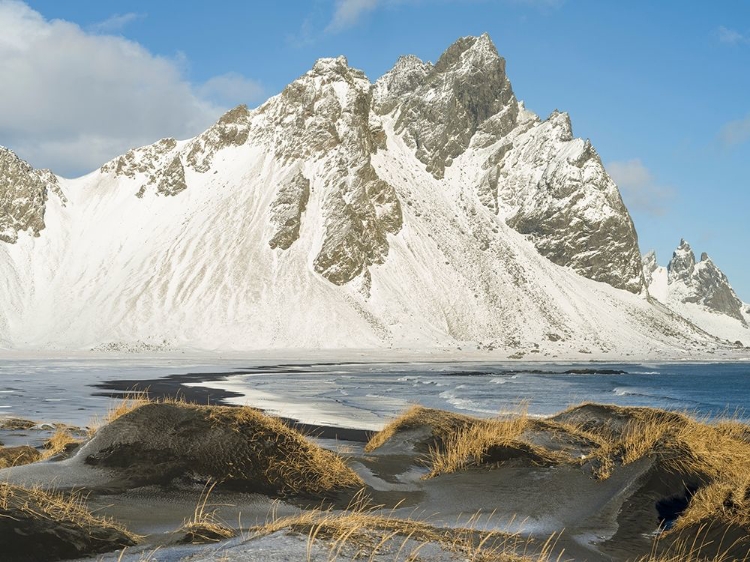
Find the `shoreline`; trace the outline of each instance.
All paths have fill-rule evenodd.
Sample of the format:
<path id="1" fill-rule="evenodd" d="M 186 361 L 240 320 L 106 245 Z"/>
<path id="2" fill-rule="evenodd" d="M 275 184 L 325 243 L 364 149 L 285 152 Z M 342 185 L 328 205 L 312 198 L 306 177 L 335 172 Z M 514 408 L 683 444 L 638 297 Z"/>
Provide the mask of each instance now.
<path id="1" fill-rule="evenodd" d="M 169 375 L 165 377 L 146 380 L 126 379 L 106 381 L 90 386 L 113 392 L 94 392 L 93 396 L 105 396 L 113 398 L 122 398 L 131 392 L 147 392 L 149 397 L 156 400 L 182 397 L 188 402 L 204 405 L 238 406 L 227 402 L 228 398 L 243 398 L 243 394 L 220 388 L 209 387 L 195 384 L 226 380 L 232 376 L 252 373 L 253 371 L 240 371 L 235 372 L 213 373 L 188 373 Z M 365 443 L 374 431 L 358 428 L 306 423 L 287 416 L 277 416 L 286 424 L 300 432 L 313 438 L 338 440 Z"/>
<path id="2" fill-rule="evenodd" d="M 294 348 L 233 350 L 229 349 L 219 350 L 182 348 L 136 351 L 114 350 L 109 351 L 77 349 L 20 349 L 0 348 L 0 360 L 30 361 L 79 360 L 95 360 L 141 362 L 165 361 L 192 362 L 199 364 L 214 364 L 218 362 L 230 362 L 250 364 L 261 362 L 298 364 L 302 362 L 365 363 L 436 363 L 449 362 L 506 363 L 510 364 L 539 363 L 675 363 L 679 364 L 696 363 L 750 362 L 750 347 L 740 348 L 727 346 L 714 352 L 693 353 L 670 350 L 663 353 L 655 352 L 638 355 L 633 354 L 615 355 L 599 352 L 583 353 L 570 350 L 562 350 L 555 355 L 540 356 L 530 352 L 521 357 L 512 356 L 518 351 L 513 349 L 503 350 L 469 349 L 470 345 L 457 345 L 456 347 L 418 348 L 343 348 L 321 349 Z"/>

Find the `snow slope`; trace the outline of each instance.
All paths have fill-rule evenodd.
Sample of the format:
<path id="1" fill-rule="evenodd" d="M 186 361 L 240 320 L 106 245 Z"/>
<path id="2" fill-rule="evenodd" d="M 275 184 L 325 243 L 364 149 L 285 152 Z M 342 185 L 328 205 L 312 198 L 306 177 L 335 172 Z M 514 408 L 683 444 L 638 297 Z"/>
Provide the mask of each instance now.
<path id="1" fill-rule="evenodd" d="M 114 349 L 131 346 L 237 350 L 279 348 L 454 348 L 466 345 L 497 350 L 502 356 L 536 358 L 576 355 L 643 358 L 703 354 L 727 347 L 666 307 L 647 298 L 634 228 L 618 192 L 589 142 L 573 138 L 568 115 L 556 113 L 543 121 L 516 102 L 504 73 L 505 65 L 487 37 L 461 39 L 433 66 L 412 57 L 404 60 L 375 85 L 342 58 L 318 60 L 312 70 L 254 111 L 238 106 L 202 135 L 185 141 L 166 139 L 123 155 L 89 175 L 73 180 L 58 179 L 42 207 L 43 225 L 17 230 L 15 243 L 0 243 L 0 346 L 18 349 Z M 487 90 L 487 80 L 500 86 Z"/>
<path id="2" fill-rule="evenodd" d="M 687 319 L 707 332 L 733 344 L 743 346 L 750 346 L 750 307 L 738 298 L 725 275 L 704 252 L 700 261 L 696 262 L 694 252 L 686 241 L 682 240 L 667 267 L 659 266 L 654 251 L 650 252 L 644 256 L 644 275 L 648 285 L 649 294 L 671 310 Z"/>

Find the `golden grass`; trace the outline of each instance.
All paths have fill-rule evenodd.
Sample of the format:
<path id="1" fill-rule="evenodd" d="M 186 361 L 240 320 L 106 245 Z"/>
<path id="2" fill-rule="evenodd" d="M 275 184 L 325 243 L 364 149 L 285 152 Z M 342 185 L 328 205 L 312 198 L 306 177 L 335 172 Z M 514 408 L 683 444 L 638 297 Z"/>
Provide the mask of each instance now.
<path id="1" fill-rule="evenodd" d="M 702 525 L 687 537 L 682 537 L 675 541 L 666 548 L 661 548 L 660 542 L 663 536 L 657 537 L 654 542 L 651 553 L 638 559 L 637 562 L 748 562 L 750 558 L 750 550 L 745 548 L 745 555 L 741 558 L 737 557 L 737 547 L 746 544 L 742 542 L 735 542 L 727 541 L 725 536 L 716 537 L 712 535 L 710 525 Z"/>
<path id="2" fill-rule="evenodd" d="M 133 390 L 125 394 L 111 405 L 103 418 L 94 417 L 89 424 L 88 429 L 89 437 L 91 437 L 103 426 L 112 422 L 126 414 L 146 404 L 154 402 L 149 396 L 147 391 L 137 391 Z"/>
<path id="3" fill-rule="evenodd" d="M 677 521 L 676 530 L 680 530 L 690 526 L 700 525 L 718 520 L 726 525 L 742 527 L 750 533 L 750 473 L 740 476 L 732 478 L 722 478 L 708 484 L 699 489 L 691 499 L 687 509 Z"/>
<path id="4" fill-rule="evenodd" d="M 0 469 L 8 468 L 32 463 L 36 462 L 42 458 L 42 455 L 34 448 L 27 446 L 22 446 L 18 447 L 10 447 L 6 448 L 0 447 Z"/>
<path id="5" fill-rule="evenodd" d="M 82 441 L 74 437 L 68 429 L 62 427 L 58 427 L 55 432 L 44 444 L 44 451 L 42 454 L 42 459 L 48 459 L 65 452 L 70 445 L 76 444 L 80 444 Z"/>
<path id="6" fill-rule="evenodd" d="M 211 422 L 218 425 L 229 427 L 238 432 L 248 433 L 250 429 L 257 446 L 255 452 L 259 455 L 255 460 L 257 465 L 263 466 L 263 472 L 269 483 L 282 483 L 287 493 L 319 495 L 342 489 L 362 487 L 364 483 L 356 473 L 350 469 L 342 457 L 311 442 L 296 430 L 291 428 L 279 419 L 265 414 L 258 410 L 247 407 L 232 407 L 184 405 L 184 407 L 207 408 Z M 258 453 L 257 448 L 263 448 Z"/>
<path id="7" fill-rule="evenodd" d="M 435 446 L 430 449 L 430 459 L 431 471 L 428 477 L 460 471 L 470 466 L 478 466 L 493 461 L 492 452 L 501 448 L 514 449 L 535 463 L 556 463 L 564 460 L 559 454 L 531 444 L 521 438 L 530 425 L 526 406 L 522 405 L 517 413 L 506 415 L 501 418 L 485 420 L 479 420 L 450 434 L 445 441 L 443 446 Z"/>
<path id="8" fill-rule="evenodd" d="M 208 484 L 204 488 L 194 511 L 193 517 L 185 522 L 179 531 L 185 533 L 185 542 L 192 544 L 203 544 L 217 542 L 231 538 L 237 535 L 236 531 L 229 526 L 217 516 L 216 509 L 210 510 L 207 509 L 207 503 L 210 495 L 216 485 L 216 481 Z"/>
<path id="9" fill-rule="evenodd" d="M 212 425 L 228 429 L 246 437 L 246 441 L 238 445 L 238 449 L 230 453 L 223 452 L 221 458 L 204 459 L 213 471 L 225 460 L 226 474 L 210 474 L 221 480 L 241 479 L 247 476 L 254 478 L 260 476 L 271 488 L 275 487 L 285 495 L 299 494 L 317 496 L 348 488 L 359 488 L 364 485 L 359 476 L 347 466 L 342 457 L 317 445 L 279 419 L 265 414 L 259 410 L 248 407 L 218 406 L 207 406 L 189 403 L 182 399 L 150 399 L 145 391 L 128 394 L 122 401 L 111 408 L 106 420 L 110 423 L 145 406 L 166 405 L 193 410 Z M 245 455 L 240 455 L 240 448 Z"/>
<path id="10" fill-rule="evenodd" d="M 14 513 L 22 514 L 38 520 L 45 520 L 55 523 L 70 523 L 85 531 L 104 528 L 116 530 L 131 539 L 133 543 L 138 542 L 139 537 L 108 518 L 95 516 L 87 509 L 84 496 L 77 493 L 71 493 L 65 494 L 57 492 L 43 490 L 39 487 L 21 487 L 0 482 L 0 511 L 8 512 L 0 516 L 13 517 Z"/>
<path id="11" fill-rule="evenodd" d="M 583 416 L 576 422 L 555 419 L 537 420 L 530 419 L 523 408 L 515 416 L 486 420 L 414 406 L 389 424 L 368 442 L 367 451 L 381 446 L 399 431 L 422 425 L 431 426 L 434 441 L 428 457 L 429 477 L 462 470 L 472 466 L 496 462 L 491 453 L 494 449 L 505 447 L 528 460 L 551 464 L 587 465 L 596 479 L 607 479 L 618 466 L 631 464 L 647 457 L 654 459 L 665 469 L 702 484 L 674 529 L 679 530 L 689 526 L 718 521 L 750 530 L 750 426 L 735 419 L 724 419 L 711 422 L 682 414 L 647 408 L 630 408 L 584 404 L 566 410 L 567 415 L 585 407 L 598 408 L 603 417 L 598 420 Z M 586 444 L 584 454 L 575 456 L 566 452 L 563 448 L 554 450 L 535 445 L 529 435 L 535 432 L 544 432 L 561 436 L 561 440 Z"/>
<path id="12" fill-rule="evenodd" d="M 398 432 L 424 426 L 432 428 L 432 437 L 439 443 L 444 441 L 457 431 L 475 423 L 476 419 L 471 417 L 455 413 L 427 408 L 418 405 L 414 405 L 389 423 L 380 431 L 371 437 L 365 447 L 365 452 L 371 452 L 382 446 Z"/>
<path id="13" fill-rule="evenodd" d="M 488 531 L 475 529 L 480 517 L 474 516 L 464 527 L 438 527 L 424 521 L 394 517 L 391 513 L 381 514 L 379 506 L 369 506 L 361 494 L 347 510 L 339 512 L 328 510 L 307 510 L 297 515 L 273 519 L 264 525 L 249 529 L 249 538 L 253 539 L 285 530 L 308 536 L 307 561 L 312 558 L 313 546 L 316 542 L 325 541 L 329 549 L 329 560 L 336 560 L 342 553 L 348 558 L 373 561 L 377 555 L 395 555 L 394 560 L 418 560 L 418 552 L 431 543 L 446 551 L 459 554 L 473 562 L 517 562 L 548 561 L 555 544 L 555 536 L 542 543 L 534 544 L 530 539 L 496 530 Z"/>

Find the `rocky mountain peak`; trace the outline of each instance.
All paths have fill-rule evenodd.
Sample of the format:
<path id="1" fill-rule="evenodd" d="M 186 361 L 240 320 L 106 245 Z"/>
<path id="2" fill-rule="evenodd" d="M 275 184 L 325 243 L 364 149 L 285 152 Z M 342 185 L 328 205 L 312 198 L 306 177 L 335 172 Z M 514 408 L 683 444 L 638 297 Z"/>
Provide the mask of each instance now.
<path id="1" fill-rule="evenodd" d="M 49 191 L 54 192 L 64 204 L 65 198 L 60 189 L 57 177 L 48 170 L 36 170 L 9 149 L 0 146 L 0 241 L 13 244 L 17 241 L 19 232 L 30 231 L 34 236 L 38 236 L 45 227 L 44 218 Z"/>
<path id="2" fill-rule="evenodd" d="M 470 72 L 497 71 L 505 72 L 505 60 L 499 56 L 495 46 L 487 33 L 477 37 L 470 36 L 461 38 L 449 47 L 440 57 L 435 65 L 435 70 L 439 72 L 458 71 Z"/>
<path id="3" fill-rule="evenodd" d="M 208 174 L 219 151 L 251 145 L 268 147 L 269 156 L 280 168 L 267 217 L 271 232 L 266 241 L 272 250 L 282 252 L 290 249 L 300 235 L 309 203 L 322 211 L 324 232 L 319 252 L 312 261 L 314 270 L 334 284 L 344 284 L 361 275 L 367 282 L 370 265 L 385 262 L 389 248 L 388 235 L 400 232 L 403 218 L 397 189 L 380 177 L 371 160 L 376 151 L 388 148 L 388 135 L 398 135 L 436 181 L 441 183 L 454 160 L 468 152 L 468 181 L 474 182 L 479 201 L 513 228 L 528 237 L 542 255 L 558 265 L 570 267 L 582 275 L 638 294 L 643 286 L 643 275 L 635 230 L 615 186 L 590 142 L 574 138 L 569 114 L 555 110 L 544 122 L 517 102 L 505 70 L 505 63 L 487 34 L 477 37 L 463 37 L 446 49 L 435 65 L 413 56 L 401 56 L 391 70 L 372 85 L 363 72 L 349 66 L 346 57 L 318 59 L 310 70 L 253 112 L 242 104 L 226 113 L 202 135 L 184 142 L 166 138 L 152 145 L 132 150 L 102 167 L 102 172 L 135 179 L 139 198 L 151 190 L 160 195 L 174 196 L 183 191 L 196 176 L 186 170 Z M 483 250 L 490 243 L 482 237 Z"/>
<path id="4" fill-rule="evenodd" d="M 686 281 L 692 276 L 696 262 L 694 253 L 688 242 L 681 238 L 680 244 L 674 252 L 672 258 L 667 267 L 669 274 L 669 283 L 680 280 Z"/>
<path id="5" fill-rule="evenodd" d="M 347 58 L 344 56 L 339 56 L 337 57 L 326 57 L 318 59 L 313 66 L 311 72 L 316 74 L 323 75 L 329 74 L 342 76 L 354 70 L 349 67 Z"/>
<path id="6" fill-rule="evenodd" d="M 377 101 L 375 108 L 381 114 L 391 113 L 397 107 L 395 129 L 415 151 L 416 156 L 436 179 L 440 179 L 456 157 L 464 153 L 478 129 L 487 119 L 509 110 L 497 133 L 501 135 L 508 132 L 515 124 L 518 110 L 517 103 L 505 73 L 505 61 L 500 57 L 488 36 L 465 37 L 458 40 L 443 53 L 434 67 L 413 59 L 404 60 L 376 83 Z"/>
<path id="7" fill-rule="evenodd" d="M 694 252 L 688 243 L 683 238 L 668 265 L 668 278 L 669 288 L 682 302 L 701 304 L 711 310 L 734 318 L 745 324 L 742 309 L 743 303 L 737 296 L 731 286 L 725 274 L 719 269 L 704 251 L 701 255 L 701 261 L 696 263 Z"/>

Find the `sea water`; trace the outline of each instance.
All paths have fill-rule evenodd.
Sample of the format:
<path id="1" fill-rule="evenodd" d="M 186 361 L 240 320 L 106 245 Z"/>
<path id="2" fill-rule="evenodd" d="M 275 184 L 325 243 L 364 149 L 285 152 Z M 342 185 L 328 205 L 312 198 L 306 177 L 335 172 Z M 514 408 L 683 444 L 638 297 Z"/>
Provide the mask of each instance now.
<path id="1" fill-rule="evenodd" d="M 376 429 L 413 403 L 484 417 L 526 408 L 531 415 L 547 416 L 584 401 L 631 406 L 646 406 L 688 412 L 701 417 L 731 416 L 750 422 L 750 363 L 651 364 L 559 363 L 416 362 L 382 363 L 303 363 L 279 365 L 266 362 L 236 360 L 215 362 L 144 359 L 94 360 L 0 361 L 0 415 L 84 425 L 105 413 L 113 400 L 93 385 L 116 379 L 147 380 L 182 373 L 206 373 L 207 381 L 199 385 L 232 391 L 240 395 L 227 400 L 235 404 L 246 404 L 307 423 Z"/>

